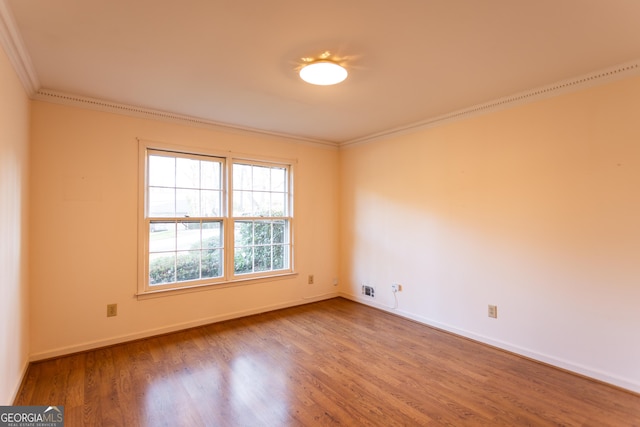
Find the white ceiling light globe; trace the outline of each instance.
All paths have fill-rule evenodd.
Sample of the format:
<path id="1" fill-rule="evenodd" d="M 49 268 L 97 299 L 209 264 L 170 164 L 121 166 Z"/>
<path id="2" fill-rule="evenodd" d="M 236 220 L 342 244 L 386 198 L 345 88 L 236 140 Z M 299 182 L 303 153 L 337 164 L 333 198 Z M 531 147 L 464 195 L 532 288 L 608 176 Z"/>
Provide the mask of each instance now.
<path id="1" fill-rule="evenodd" d="M 316 85 L 333 85 L 341 82 L 346 79 L 348 74 L 346 69 L 336 63 L 329 61 L 322 61 L 324 60 L 314 62 L 303 67 L 300 71 L 300 76 L 305 82 Z"/>

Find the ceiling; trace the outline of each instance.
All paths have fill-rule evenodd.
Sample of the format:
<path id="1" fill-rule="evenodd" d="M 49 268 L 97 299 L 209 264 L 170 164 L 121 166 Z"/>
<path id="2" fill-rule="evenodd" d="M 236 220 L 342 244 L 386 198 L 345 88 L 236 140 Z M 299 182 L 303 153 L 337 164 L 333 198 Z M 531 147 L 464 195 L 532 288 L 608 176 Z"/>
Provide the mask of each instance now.
<path id="1" fill-rule="evenodd" d="M 442 115 L 549 84 L 640 59 L 640 0 L 325 0 L 321 1 L 275 0 L 1 0 L 14 28 L 16 43 L 23 45 L 36 91 L 52 91 L 196 118 L 212 122 L 337 144 L 342 144 L 409 126 Z M 317 56 L 327 51 L 344 62 L 350 74 L 344 83 L 329 87 L 306 85 L 296 74 L 303 58 Z"/>

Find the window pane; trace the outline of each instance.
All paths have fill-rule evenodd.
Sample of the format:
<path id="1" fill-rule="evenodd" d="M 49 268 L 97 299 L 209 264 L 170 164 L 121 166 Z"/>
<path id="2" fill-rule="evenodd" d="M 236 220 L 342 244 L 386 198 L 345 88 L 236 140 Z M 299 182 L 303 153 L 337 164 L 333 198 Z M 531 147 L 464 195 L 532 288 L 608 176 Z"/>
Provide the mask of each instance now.
<path id="1" fill-rule="evenodd" d="M 253 208 L 253 212 L 252 216 L 270 216 L 270 194 L 265 192 L 253 192 L 252 195 Z"/>
<path id="2" fill-rule="evenodd" d="M 176 212 L 175 217 L 200 216 L 200 195 L 198 190 L 192 190 L 176 189 Z"/>
<path id="3" fill-rule="evenodd" d="M 252 168 L 250 165 L 234 164 L 233 167 L 233 186 L 234 190 L 251 190 L 252 186 Z"/>
<path id="4" fill-rule="evenodd" d="M 233 216 L 253 216 L 253 208 L 252 193 L 244 191 L 235 191 L 233 197 Z"/>
<path id="5" fill-rule="evenodd" d="M 159 254 L 149 254 L 149 285 L 156 285 L 175 282 L 175 269 L 176 257 L 175 253 L 163 253 Z"/>
<path id="6" fill-rule="evenodd" d="M 249 246 L 253 244 L 253 221 L 236 221 L 234 228 L 234 241 L 236 247 L 243 246 Z"/>
<path id="7" fill-rule="evenodd" d="M 202 225 L 202 248 L 210 249 L 219 248 L 223 247 L 222 240 L 222 222 L 204 222 Z"/>
<path id="8" fill-rule="evenodd" d="M 219 277 L 223 275 L 223 271 L 222 267 L 223 263 L 222 259 L 223 251 L 219 249 L 215 249 L 211 250 L 202 250 L 201 269 L 201 274 L 202 278 L 208 278 Z"/>
<path id="9" fill-rule="evenodd" d="M 148 191 L 148 217 L 175 217 L 175 189 L 150 187 Z"/>
<path id="10" fill-rule="evenodd" d="M 186 221 L 184 222 L 179 222 L 177 226 L 177 250 L 201 249 L 201 232 L 200 228 L 201 226 L 199 221 Z"/>
<path id="11" fill-rule="evenodd" d="M 273 224 L 273 243 L 288 243 L 286 238 L 285 240 L 285 225 L 286 227 L 285 221 L 274 221 Z"/>
<path id="12" fill-rule="evenodd" d="M 284 192 L 287 190 L 286 181 L 286 169 L 282 168 L 271 168 L 271 191 L 276 192 Z"/>
<path id="13" fill-rule="evenodd" d="M 253 166 L 252 177 L 252 189 L 255 191 L 268 191 L 270 188 L 270 168 L 266 167 L 257 166 Z"/>
<path id="14" fill-rule="evenodd" d="M 196 280 L 200 278 L 200 255 L 201 251 L 189 251 L 177 252 L 177 266 L 176 275 L 177 281 L 181 281 Z"/>
<path id="15" fill-rule="evenodd" d="M 200 161 L 186 158 L 176 158 L 176 187 L 185 188 L 200 188 Z"/>
<path id="16" fill-rule="evenodd" d="M 271 222 L 266 222 L 260 221 L 255 223 L 254 228 L 254 245 L 267 245 L 271 243 Z"/>
<path id="17" fill-rule="evenodd" d="M 219 191 L 202 190 L 200 193 L 201 201 L 201 216 L 206 217 L 221 217 L 221 192 Z"/>
<path id="18" fill-rule="evenodd" d="M 235 274 L 242 274 L 251 273 L 253 270 L 253 247 L 244 247 L 238 248 L 236 246 L 234 256 L 234 270 Z"/>
<path id="19" fill-rule="evenodd" d="M 282 193 L 271 193 L 271 216 L 287 216 L 289 212 L 286 212 L 286 194 Z"/>
<path id="20" fill-rule="evenodd" d="M 175 222 L 154 222 L 156 221 L 150 223 L 149 228 L 149 252 L 157 252 L 176 251 L 176 226 Z"/>
<path id="21" fill-rule="evenodd" d="M 254 252 L 254 271 L 258 272 L 263 271 L 267 271 L 271 270 L 271 246 L 256 246 Z"/>
<path id="22" fill-rule="evenodd" d="M 162 156 L 150 155 L 148 161 L 148 185 L 152 186 L 173 187 L 175 186 L 175 158 Z"/>
<path id="23" fill-rule="evenodd" d="M 221 190 L 221 166 L 220 162 L 202 161 L 201 164 L 201 181 L 200 188 L 204 189 L 215 190 Z"/>
<path id="24" fill-rule="evenodd" d="M 285 264 L 285 260 L 289 257 L 285 258 L 286 254 L 284 245 L 274 245 L 273 248 L 273 269 L 276 270 L 288 268 L 288 265 Z"/>

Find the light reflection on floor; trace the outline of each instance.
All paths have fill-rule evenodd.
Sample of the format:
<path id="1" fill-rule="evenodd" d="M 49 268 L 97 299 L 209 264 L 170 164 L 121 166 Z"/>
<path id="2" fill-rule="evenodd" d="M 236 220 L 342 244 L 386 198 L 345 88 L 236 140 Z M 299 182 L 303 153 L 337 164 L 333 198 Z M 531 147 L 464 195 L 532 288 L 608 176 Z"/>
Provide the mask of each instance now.
<path id="1" fill-rule="evenodd" d="M 144 397 L 144 415 L 148 426 L 169 425 L 175 426 L 190 425 L 285 426 L 292 420 L 289 413 L 289 393 L 287 389 L 288 362 L 279 360 L 275 361 L 257 351 L 249 354 L 239 354 L 223 366 L 213 363 L 201 364 L 191 369 L 183 369 L 153 378 L 149 378 L 150 383 Z M 167 407 L 176 408 L 198 408 L 198 414 L 189 414 L 165 411 Z"/>

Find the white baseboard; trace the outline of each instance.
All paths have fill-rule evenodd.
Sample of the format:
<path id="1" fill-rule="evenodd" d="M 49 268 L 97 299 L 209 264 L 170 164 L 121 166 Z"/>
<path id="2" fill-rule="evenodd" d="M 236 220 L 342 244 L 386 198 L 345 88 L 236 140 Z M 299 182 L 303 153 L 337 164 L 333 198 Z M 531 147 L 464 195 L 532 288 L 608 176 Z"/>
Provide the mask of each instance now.
<path id="1" fill-rule="evenodd" d="M 635 382 L 621 377 L 576 363 L 515 345 L 489 337 L 481 335 L 430 319 L 424 317 L 416 314 L 377 303 L 371 299 L 344 293 L 339 295 L 350 300 L 382 310 L 444 331 L 504 350 L 534 360 L 568 371 L 625 389 L 635 393 L 640 393 L 640 383 Z"/>
<path id="2" fill-rule="evenodd" d="M 196 320 L 162 327 L 100 340 L 90 341 L 80 344 L 62 347 L 37 353 L 31 354 L 29 358 L 30 362 L 38 361 L 62 356 L 80 352 L 109 346 L 160 335 L 205 325 L 267 312 L 311 303 L 333 298 L 340 295 L 336 292 L 316 296 L 306 297 L 300 300 L 291 301 L 283 303 L 266 306 L 204 318 Z"/>

